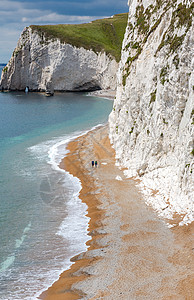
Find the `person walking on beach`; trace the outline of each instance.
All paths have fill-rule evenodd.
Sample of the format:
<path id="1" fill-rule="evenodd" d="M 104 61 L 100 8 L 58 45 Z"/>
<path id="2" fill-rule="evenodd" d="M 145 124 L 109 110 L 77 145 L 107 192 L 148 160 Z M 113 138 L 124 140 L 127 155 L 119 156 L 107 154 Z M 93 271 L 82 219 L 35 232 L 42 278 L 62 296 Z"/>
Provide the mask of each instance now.
<path id="1" fill-rule="evenodd" d="M 95 162 L 95 167 L 97 167 L 97 163 L 98 164 L 96 160 Z"/>
<path id="2" fill-rule="evenodd" d="M 92 161 L 92 167 L 94 167 L 94 161 Z"/>

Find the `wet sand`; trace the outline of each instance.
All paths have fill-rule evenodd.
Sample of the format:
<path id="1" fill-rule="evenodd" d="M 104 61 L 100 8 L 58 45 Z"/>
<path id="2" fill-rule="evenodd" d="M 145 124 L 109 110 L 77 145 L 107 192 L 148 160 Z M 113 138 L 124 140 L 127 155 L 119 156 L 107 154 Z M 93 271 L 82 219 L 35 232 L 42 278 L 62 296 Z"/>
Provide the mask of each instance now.
<path id="1" fill-rule="evenodd" d="M 152 208 L 147 206 L 138 188 L 138 181 L 124 178 L 122 170 L 115 166 L 115 155 L 108 138 L 108 130 L 106 125 L 77 139 L 68 145 L 69 153 L 60 166 L 81 180 L 83 186 L 79 196 L 88 206 L 88 214 L 90 218 L 89 233 L 92 239 L 87 243 L 89 247 L 88 251 L 77 256 L 72 259 L 74 263 L 70 270 L 63 272 L 57 282 L 41 295 L 41 299 L 52 300 L 87 299 L 150 299 L 177 299 L 194 299 L 194 223 L 182 227 L 176 226 L 170 229 L 166 225 L 166 221 L 159 218 Z M 98 160 L 98 168 L 91 166 L 91 160 Z"/>

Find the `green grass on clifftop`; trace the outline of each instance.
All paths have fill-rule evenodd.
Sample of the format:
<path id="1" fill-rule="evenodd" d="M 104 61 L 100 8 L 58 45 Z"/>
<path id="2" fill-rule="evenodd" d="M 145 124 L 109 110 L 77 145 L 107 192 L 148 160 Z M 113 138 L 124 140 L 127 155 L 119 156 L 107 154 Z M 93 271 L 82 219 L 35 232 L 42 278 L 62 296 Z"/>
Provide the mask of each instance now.
<path id="1" fill-rule="evenodd" d="M 82 47 L 89 50 L 91 49 L 96 52 L 104 51 L 114 56 L 117 61 L 121 60 L 120 59 L 122 43 L 127 23 L 128 16 L 127 12 L 122 14 L 119 14 L 112 17 L 111 18 L 101 19 L 85 24 L 67 25 L 63 24 L 57 25 L 45 25 L 43 26 L 31 25 L 32 30 L 38 32 L 41 37 L 43 41 L 58 38 L 62 42 L 68 43 L 74 46 L 78 47 Z"/>

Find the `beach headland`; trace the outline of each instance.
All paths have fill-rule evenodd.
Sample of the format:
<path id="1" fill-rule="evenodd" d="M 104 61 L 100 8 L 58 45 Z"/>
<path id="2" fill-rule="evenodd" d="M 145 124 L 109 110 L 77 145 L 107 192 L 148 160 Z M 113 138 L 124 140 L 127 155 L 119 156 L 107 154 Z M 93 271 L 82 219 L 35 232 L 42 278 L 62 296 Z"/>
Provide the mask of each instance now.
<path id="1" fill-rule="evenodd" d="M 186 299 L 194 299 L 194 246 L 193 239 L 194 227 L 193 223 L 187 226 L 168 228 L 165 221 L 159 218 L 152 208 L 147 206 L 138 188 L 138 180 L 125 178 L 122 170 L 115 166 L 115 156 L 108 137 L 108 126 L 102 126 L 69 143 L 68 148 L 69 152 L 61 163 L 61 167 L 81 180 L 82 186 L 80 197 L 88 206 L 89 226 L 89 234 L 91 238 L 87 243 L 89 250 L 71 259 L 73 263 L 70 269 L 62 273 L 58 281 L 40 296 L 40 299 L 52 300 L 93 299 Z M 91 160 L 98 160 L 98 167 L 92 167 Z"/>

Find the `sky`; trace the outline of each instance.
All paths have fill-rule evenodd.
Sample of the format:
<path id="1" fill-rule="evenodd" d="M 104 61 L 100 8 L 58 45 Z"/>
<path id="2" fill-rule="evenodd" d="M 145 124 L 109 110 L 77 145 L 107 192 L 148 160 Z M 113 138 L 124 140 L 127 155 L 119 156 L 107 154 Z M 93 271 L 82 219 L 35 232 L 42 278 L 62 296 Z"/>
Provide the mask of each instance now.
<path id="1" fill-rule="evenodd" d="M 128 12 L 128 6 L 127 4 L 128 0 L 52 0 L 48 1 L 44 0 L 0 0 L 0 63 L 7 63 L 9 60 L 15 47 L 22 31 L 25 27 L 30 25 L 57 24 L 70 24 L 85 23 L 100 18 L 109 17 L 115 14 Z"/>

